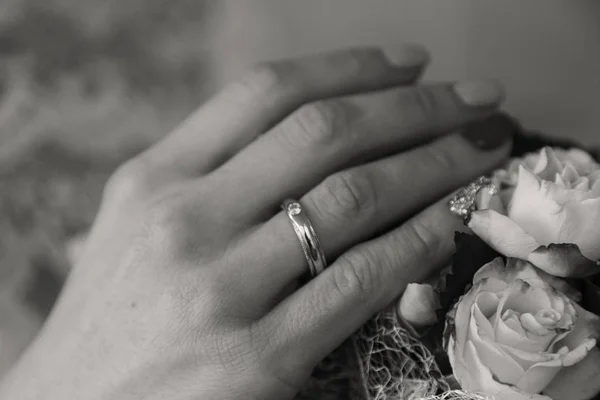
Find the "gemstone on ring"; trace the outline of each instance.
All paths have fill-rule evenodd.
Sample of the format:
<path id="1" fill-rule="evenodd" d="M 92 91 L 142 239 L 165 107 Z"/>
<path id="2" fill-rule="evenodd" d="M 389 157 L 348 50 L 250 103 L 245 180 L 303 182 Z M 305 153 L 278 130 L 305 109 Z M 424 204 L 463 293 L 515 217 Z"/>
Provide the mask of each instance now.
<path id="1" fill-rule="evenodd" d="M 327 267 L 327 263 L 324 251 L 318 239 L 317 235 L 307 214 L 299 201 L 292 199 L 286 199 L 281 206 L 289 218 L 293 229 L 298 239 L 308 265 L 309 269 L 310 278 L 313 278 L 319 274 Z"/>
<path id="2" fill-rule="evenodd" d="M 476 205 L 477 196 L 481 190 L 488 190 L 490 195 L 494 195 L 498 193 L 498 187 L 490 178 L 484 177 L 480 177 L 469 185 L 461 189 L 453 196 L 449 202 L 449 206 L 450 212 L 459 217 L 466 223 L 468 223 L 472 212 L 477 211 L 477 203 Z"/>
<path id="3" fill-rule="evenodd" d="M 298 215 L 302 212 L 302 208 L 300 204 L 301 203 L 295 202 L 288 204 L 287 208 L 287 212 L 291 215 L 296 216 L 294 215 Z"/>

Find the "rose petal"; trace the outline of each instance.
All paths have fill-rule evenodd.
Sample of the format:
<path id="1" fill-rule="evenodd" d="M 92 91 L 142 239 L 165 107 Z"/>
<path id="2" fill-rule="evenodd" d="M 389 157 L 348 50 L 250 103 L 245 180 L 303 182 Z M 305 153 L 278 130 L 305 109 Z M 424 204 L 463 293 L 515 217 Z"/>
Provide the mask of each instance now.
<path id="1" fill-rule="evenodd" d="M 495 309 L 499 300 L 496 295 L 488 292 L 484 292 L 479 294 L 478 299 L 475 303 L 472 308 L 472 319 L 474 319 L 478 327 L 483 333 L 487 337 L 493 340 L 495 339 L 495 334 L 491 323 L 486 314 L 490 312 L 490 309 Z M 487 297 L 487 299 L 482 300 L 481 297 Z M 483 302 L 485 305 L 483 308 L 481 305 Z"/>
<path id="2" fill-rule="evenodd" d="M 513 310 L 520 313 L 536 313 L 538 310 L 552 307 L 551 297 L 556 293 L 554 289 L 550 288 L 542 288 L 536 287 L 520 279 L 516 279 L 510 283 L 507 292 L 508 296 L 500 301 L 499 307 L 502 307 L 502 310 L 507 309 Z"/>
<path id="3" fill-rule="evenodd" d="M 460 384 L 461 388 L 472 388 L 476 385 L 472 381 L 462 354 L 462 349 L 457 349 L 457 345 L 453 336 L 450 336 L 447 347 L 447 352 L 451 368 L 455 379 Z"/>
<path id="4" fill-rule="evenodd" d="M 585 177 L 572 181 L 564 181 L 564 177 L 562 182 L 558 183 L 546 181 L 542 183 L 545 195 L 553 200 L 561 207 L 571 201 L 580 202 L 595 198 L 589 189 L 589 180 Z"/>
<path id="5" fill-rule="evenodd" d="M 503 203 L 504 207 L 506 207 L 506 205 L 510 204 L 510 202 L 514 193 L 514 186 L 501 190 L 498 195 Z M 503 213 L 502 211 L 500 214 L 505 215 L 507 215 L 507 212 L 505 208 Z M 493 210 L 496 211 L 498 210 Z"/>
<path id="6" fill-rule="evenodd" d="M 569 182 L 573 182 L 579 179 L 580 178 L 580 174 L 579 173 L 575 167 L 571 162 L 567 161 L 564 166 L 562 171 L 560 173 L 564 180 L 568 181 Z"/>
<path id="7" fill-rule="evenodd" d="M 553 149 L 549 147 L 544 147 L 540 152 L 538 162 L 532 171 L 536 175 L 545 180 L 550 180 L 558 173 L 564 168 L 563 163 L 559 159 Z"/>
<path id="8" fill-rule="evenodd" d="M 552 333 L 549 329 L 540 324 L 533 314 L 529 313 L 522 313 L 520 319 L 521 324 L 526 331 L 538 337 L 548 336 Z M 536 338 L 530 337 L 535 340 L 537 340 Z M 548 344 L 551 342 L 549 340 Z"/>
<path id="9" fill-rule="evenodd" d="M 526 392 L 531 393 L 539 393 L 549 385 L 549 384 L 561 370 L 562 366 L 559 360 L 554 360 L 535 365 L 525 372 L 525 373 L 517 383 L 516 386 Z"/>
<path id="10" fill-rule="evenodd" d="M 506 264 L 501 257 L 497 258 L 480 268 L 474 275 L 473 282 L 477 282 L 481 279 L 486 278 L 493 278 L 501 280 L 508 284 L 518 279 L 527 282 L 532 286 L 538 288 L 546 289 L 550 288 L 549 284 L 545 279 L 546 273 L 540 269 L 536 268 L 529 262 L 515 258 L 508 258 Z"/>
<path id="11" fill-rule="evenodd" d="M 432 286 L 428 284 L 420 284 L 412 283 L 407 285 L 404 293 L 401 298 L 397 309 L 400 317 L 417 329 L 423 327 L 435 324 L 437 321 L 436 311 L 441 307 L 439 297 Z"/>
<path id="12" fill-rule="evenodd" d="M 492 210 L 485 210 L 473 212 L 469 221 L 468 226 L 473 232 L 494 249 L 505 256 L 524 259 L 533 251 L 541 245 L 538 242 L 511 219 Z"/>
<path id="13" fill-rule="evenodd" d="M 572 305 L 576 308 L 577 318 L 575 325 L 570 333 L 563 339 L 555 344 L 559 347 L 565 346 L 572 350 L 589 338 L 600 339 L 600 317 L 595 315 L 584 309 L 576 303 Z"/>
<path id="14" fill-rule="evenodd" d="M 576 302 L 581 301 L 582 297 L 582 293 L 578 290 L 572 286 L 565 280 L 550 274 L 540 269 L 536 268 L 537 272 L 544 281 L 557 290 L 565 295 L 570 299 Z"/>
<path id="15" fill-rule="evenodd" d="M 481 267 L 475 274 L 473 278 L 473 284 L 477 283 L 481 280 L 485 278 L 494 278 L 505 282 L 509 282 L 512 275 L 513 271 L 508 268 L 508 266 L 505 267 L 504 260 L 500 257 L 495 258 L 495 259 Z"/>
<path id="16" fill-rule="evenodd" d="M 600 222 L 600 198 L 593 198 L 579 201 L 576 198 L 564 204 L 561 218 L 563 221 L 556 243 L 573 243 L 578 245 L 583 255 L 590 260 L 600 260 Z M 600 267 L 595 270 L 600 273 Z"/>
<path id="17" fill-rule="evenodd" d="M 544 349 L 540 344 L 526 336 L 523 330 L 515 330 L 500 317 L 494 327 L 495 331 L 496 342 L 505 346 L 523 350 L 523 351 L 534 352 L 543 351 Z"/>
<path id="18" fill-rule="evenodd" d="M 489 190 L 480 190 L 476 197 L 476 204 L 477 210 L 483 210 L 490 209 L 499 213 L 506 216 L 506 209 L 503 201 L 498 193 L 492 195 Z"/>
<path id="19" fill-rule="evenodd" d="M 546 396 L 537 394 L 527 393 L 514 386 L 506 385 L 495 380 L 489 368 L 481 362 L 475 346 L 470 341 L 465 345 L 464 361 L 469 368 L 470 375 L 470 379 L 467 387 L 464 382 L 459 381 L 464 390 L 480 392 L 484 393 L 489 396 L 493 396 L 499 400 L 509 399 L 514 400 L 553 400 Z"/>
<path id="20" fill-rule="evenodd" d="M 485 277 L 493 277 L 508 282 L 518 278 L 527 282 L 533 286 L 543 288 L 548 284 L 575 301 L 580 301 L 582 296 L 580 292 L 571 286 L 564 280 L 549 274 L 541 269 L 536 268 L 528 262 L 522 260 L 511 258 L 507 260 L 506 267 L 501 257 L 496 259 L 480 268 L 474 276 L 473 281 L 476 282 Z"/>
<path id="21" fill-rule="evenodd" d="M 596 347 L 591 349 L 585 358 L 578 363 L 572 366 L 564 368 L 559 372 L 548 386 L 544 389 L 543 393 L 555 400 L 588 400 L 600 392 L 600 349 Z"/>
<path id="22" fill-rule="evenodd" d="M 584 343 L 572 351 L 558 358 L 538 363 L 532 366 L 518 383 L 517 386 L 526 391 L 536 393 L 541 392 L 552 380 L 555 376 L 564 366 L 569 367 L 583 360 L 588 353 L 595 345 L 595 340 L 593 340 Z"/>
<path id="23" fill-rule="evenodd" d="M 545 351 L 552 342 L 556 336 L 556 332 L 549 332 L 542 327 L 546 335 L 536 334 L 541 332 L 536 329 L 537 323 L 532 315 L 531 318 L 531 325 L 528 326 L 522 325 L 525 330 L 525 337 L 521 332 L 517 333 L 515 330 L 510 328 L 504 321 L 505 310 L 508 312 L 524 314 L 534 314 L 539 310 L 552 308 L 552 298 L 558 295 L 562 296 L 552 288 L 545 284 L 546 287 L 542 288 L 532 286 L 528 283 L 519 279 L 515 279 L 504 293 L 498 306 L 497 314 L 502 316 L 503 318 L 496 319 L 494 328 L 497 342 L 508 346 L 532 352 Z"/>
<path id="24" fill-rule="evenodd" d="M 566 151 L 564 150 L 560 151 L 554 150 L 558 157 L 563 157 L 563 159 L 568 160 L 574 165 L 580 175 L 587 175 L 596 170 L 600 169 L 600 166 L 592 156 L 587 152 L 577 148 L 572 148 Z"/>
<path id="25" fill-rule="evenodd" d="M 474 303 L 477 296 L 481 291 L 483 287 L 501 289 L 497 286 L 499 285 L 503 288 L 507 286 L 504 282 L 493 279 L 482 279 L 480 282 L 474 283 L 470 290 L 464 295 L 459 300 L 448 314 L 446 320 L 446 327 L 444 335 L 444 343 L 454 372 L 458 380 L 462 385 L 470 380 L 468 372 L 464 368 L 464 362 L 463 357 L 464 347 L 468 339 L 468 328 L 471 317 L 471 308 Z"/>
<path id="26" fill-rule="evenodd" d="M 589 259 L 584 256 L 576 244 L 551 244 L 547 246 L 540 246 L 525 258 L 539 268 L 554 276 L 565 277 L 587 277 L 595 274 L 600 271 L 600 265 L 596 262 Z"/>
<path id="27" fill-rule="evenodd" d="M 582 177 L 575 181 L 572 186 L 575 193 L 579 195 L 574 198 L 582 200 L 593 198 L 595 197 L 591 192 L 591 187 L 589 178 L 585 177 Z"/>
<path id="28" fill-rule="evenodd" d="M 582 296 L 581 292 L 576 289 L 563 279 L 549 273 L 525 261 L 510 259 L 507 264 L 524 264 L 528 267 L 523 268 L 522 272 L 518 274 L 519 278 L 533 285 L 540 280 L 554 288 L 576 302 L 581 300 Z"/>
<path id="29" fill-rule="evenodd" d="M 600 243 L 597 239 L 600 235 L 600 226 L 597 222 L 600 218 L 600 198 L 589 198 L 591 193 L 572 189 L 566 189 L 548 181 L 542 181 L 522 166 L 519 172 L 519 180 L 510 205 L 508 215 L 522 230 L 531 236 L 542 245 L 548 245 L 552 243 L 573 243 L 579 246 L 583 255 L 589 259 L 594 260 L 600 259 Z"/>
<path id="30" fill-rule="evenodd" d="M 469 325 L 469 341 L 473 343 L 483 364 L 489 367 L 493 374 L 502 382 L 513 384 L 517 383 L 525 371 L 521 367 L 515 360 L 501 350 L 493 341 L 493 336 L 489 337 L 486 335 L 479 335 L 478 318 L 472 318 Z M 476 308 L 475 304 L 472 308 Z"/>
<path id="31" fill-rule="evenodd" d="M 557 242 L 559 232 L 561 228 L 562 220 L 556 217 L 560 212 L 562 207 L 548 195 L 548 186 L 553 183 L 546 181 L 542 181 L 531 172 L 521 166 L 519 169 L 519 179 L 508 210 L 508 216 L 512 220 L 525 232 L 534 238 L 539 244 L 547 244 Z"/>
<path id="32" fill-rule="evenodd" d="M 587 355 L 596 345 L 596 339 L 590 339 L 592 338 L 586 340 L 563 357 L 562 363 L 565 367 L 569 367 L 574 365 L 582 361 Z"/>
<path id="33" fill-rule="evenodd" d="M 574 364 L 561 370 L 553 381 L 544 392 L 556 400 L 581 400 L 588 399 L 593 395 L 600 392 L 600 351 L 597 347 L 588 349 L 591 343 L 595 344 L 595 340 L 600 338 L 600 318 L 576 304 L 573 304 L 578 314 L 577 322 L 571 333 L 557 343 L 557 347 L 565 346 L 571 350 L 570 356 L 564 360 L 565 365 Z M 578 359 L 584 355 L 583 361 Z"/>
<path id="34" fill-rule="evenodd" d="M 546 328 L 552 328 L 558 325 L 562 318 L 562 313 L 556 310 L 552 309 L 548 309 L 544 310 L 539 310 L 534 316 L 537 323 Z"/>
<path id="35" fill-rule="evenodd" d="M 488 281 L 487 278 L 473 285 L 471 289 L 466 294 L 461 297 L 447 318 L 447 321 L 452 319 L 456 327 L 454 339 L 457 347 L 457 351 L 462 354 L 463 350 L 468 338 L 468 325 L 471 318 L 471 307 L 474 303 L 477 295 Z"/>
<path id="36" fill-rule="evenodd" d="M 521 324 L 520 319 L 519 321 L 519 316 L 515 313 L 514 312 L 510 314 L 507 312 L 504 314 L 508 314 L 507 317 L 506 317 L 502 319 L 507 327 L 511 329 L 517 333 L 519 335 L 525 338 L 526 336 L 526 332 Z M 509 311 L 511 310 L 506 310 Z"/>
<path id="37" fill-rule="evenodd" d="M 562 356 L 561 354 L 553 353 L 542 351 L 530 351 L 524 350 L 509 346 L 501 345 L 501 346 L 505 352 L 515 359 L 524 370 L 529 370 L 533 366 L 537 364 L 543 363 L 547 363 L 553 361 L 557 361 L 559 365 L 561 362 L 560 360 Z"/>
<path id="38" fill-rule="evenodd" d="M 500 296 L 494 292 L 483 291 L 478 293 L 475 299 L 474 306 L 476 307 L 473 309 L 489 322 L 489 318 L 493 316 L 496 311 L 498 304 L 500 300 Z"/>

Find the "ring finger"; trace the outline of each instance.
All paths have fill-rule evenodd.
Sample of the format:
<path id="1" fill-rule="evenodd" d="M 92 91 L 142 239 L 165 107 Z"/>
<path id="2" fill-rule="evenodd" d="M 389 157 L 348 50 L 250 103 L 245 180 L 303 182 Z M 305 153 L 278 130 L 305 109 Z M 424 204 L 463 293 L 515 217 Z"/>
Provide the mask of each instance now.
<path id="1" fill-rule="evenodd" d="M 453 233 L 461 227 L 461 221 L 449 213 L 446 199 L 438 202 L 391 232 L 351 249 L 330 266 L 326 271 L 284 300 L 270 313 L 255 325 L 257 336 L 262 333 L 268 340 L 271 354 L 277 356 L 265 359 L 265 363 L 284 381 L 288 381 L 288 377 L 298 377 L 301 370 L 307 375 L 318 362 L 329 354 L 373 315 L 387 306 L 403 292 L 408 283 L 421 281 L 448 262 L 453 250 Z M 289 382 L 300 386 L 302 382 Z"/>

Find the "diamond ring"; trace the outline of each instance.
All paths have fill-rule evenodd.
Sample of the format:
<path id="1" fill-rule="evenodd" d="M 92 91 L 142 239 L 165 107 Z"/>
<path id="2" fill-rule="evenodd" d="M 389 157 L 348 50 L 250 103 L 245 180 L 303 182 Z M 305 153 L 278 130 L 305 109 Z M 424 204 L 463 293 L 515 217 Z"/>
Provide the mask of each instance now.
<path id="1" fill-rule="evenodd" d="M 291 222 L 299 241 L 308 264 L 311 278 L 321 273 L 327 266 L 325 255 L 314 229 L 306 213 L 299 202 L 292 199 L 283 201 L 282 208 L 287 214 Z"/>
<path id="2" fill-rule="evenodd" d="M 449 206 L 450 212 L 462 219 L 466 224 L 469 222 L 472 212 L 477 211 L 477 197 L 481 190 L 487 190 L 491 196 L 498 193 L 498 188 L 489 177 L 479 177 L 476 181 L 461 189 L 453 196 L 449 202 Z"/>

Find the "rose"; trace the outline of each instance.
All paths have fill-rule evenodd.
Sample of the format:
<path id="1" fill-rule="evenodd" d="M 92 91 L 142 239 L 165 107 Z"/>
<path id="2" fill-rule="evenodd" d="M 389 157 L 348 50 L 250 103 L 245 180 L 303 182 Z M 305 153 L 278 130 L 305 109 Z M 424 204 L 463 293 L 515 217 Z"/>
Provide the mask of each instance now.
<path id="1" fill-rule="evenodd" d="M 445 334 L 447 350 L 455 378 L 464 390 L 492 395 L 498 400 L 540 399 L 569 400 L 589 399 L 600 391 L 600 350 L 595 344 L 600 335 L 600 318 L 582 308 L 544 281 L 533 266 L 525 261 L 510 259 L 506 266 L 500 257 L 480 269 L 475 275 L 472 288 L 462 297 L 448 315 Z"/>
<path id="2" fill-rule="evenodd" d="M 585 277 L 600 272 L 599 262 L 600 258 L 600 166 L 590 155 L 578 149 L 564 150 L 545 147 L 540 152 L 529 154 L 523 158 L 511 160 L 507 168 L 494 172 L 493 179 L 500 192 L 492 196 L 486 191 L 481 191 L 476 201 L 478 211 L 472 213 L 468 226 L 489 245 L 504 255 L 527 260 L 552 275 L 564 277 Z"/>
<path id="3" fill-rule="evenodd" d="M 409 326 L 414 333 L 419 334 L 419 330 L 429 327 L 437 322 L 437 312 L 441 307 L 440 298 L 438 293 L 440 289 L 440 284 L 443 279 L 443 275 L 451 273 L 451 269 L 447 268 L 438 276 L 434 276 L 427 281 L 421 284 L 417 283 L 412 283 L 407 286 L 397 305 L 397 314 L 399 318 Z M 535 272 L 547 283 L 574 301 L 578 302 L 582 300 L 582 293 L 563 279 L 549 274 L 540 269 Z M 588 292 L 592 292 L 591 283 L 587 283 L 590 285 Z M 594 298 L 591 293 L 587 297 Z"/>

